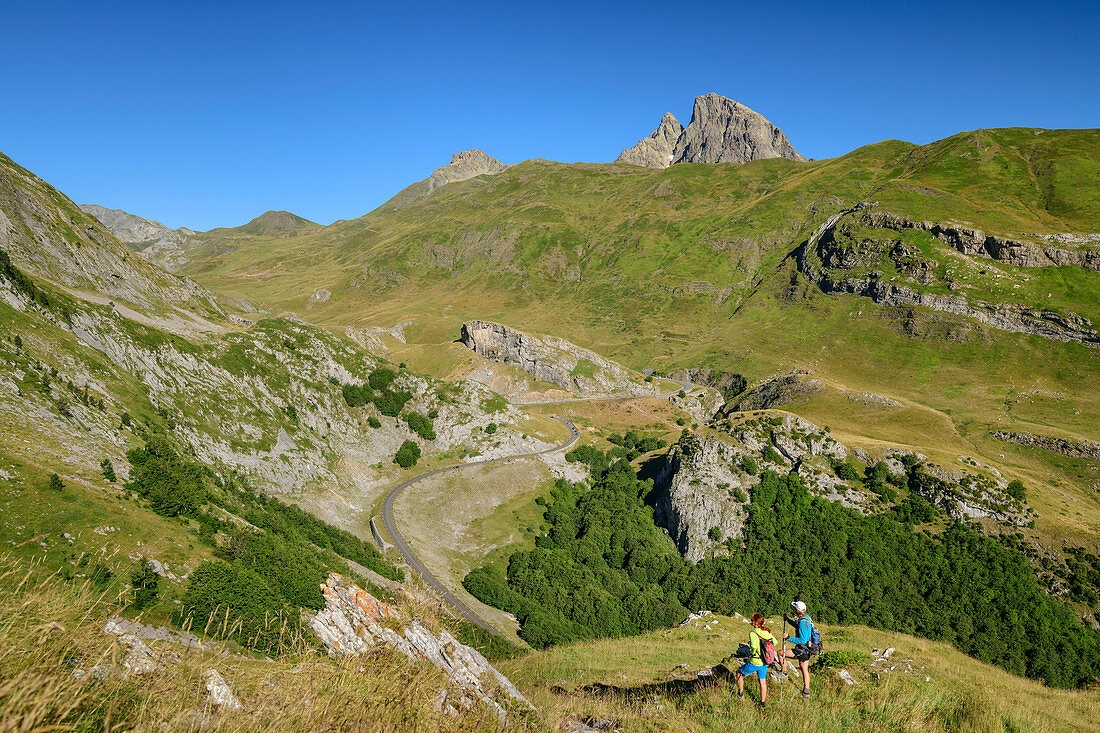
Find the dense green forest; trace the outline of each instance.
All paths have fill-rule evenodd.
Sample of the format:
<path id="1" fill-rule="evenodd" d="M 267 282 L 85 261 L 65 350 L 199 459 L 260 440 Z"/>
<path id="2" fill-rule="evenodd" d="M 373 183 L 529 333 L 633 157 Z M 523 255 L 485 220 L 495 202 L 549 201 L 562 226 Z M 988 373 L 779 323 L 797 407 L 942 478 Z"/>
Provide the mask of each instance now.
<path id="1" fill-rule="evenodd" d="M 949 641 L 971 656 L 1060 687 L 1079 687 L 1100 678 L 1100 633 L 1080 624 L 1071 608 L 1044 594 L 1023 554 L 965 524 L 951 523 L 938 535 L 909 523 L 931 507 L 904 507 L 899 511 L 869 517 L 811 495 L 796 476 L 767 472 L 753 492 L 742 547 L 737 546 L 729 556 L 708 559 L 694 565 L 684 561 L 655 523 L 646 499 L 653 489 L 651 482 L 638 480 L 629 464 L 621 459 L 602 469 L 605 460 L 595 459 L 592 486 L 557 481 L 545 510 L 545 533 L 536 538 L 536 548 L 512 553 L 505 572 L 494 566 L 474 569 L 463 585 L 480 600 L 514 613 L 522 624 L 520 636 L 537 647 L 585 638 L 634 634 L 681 621 L 689 610 L 710 609 L 720 613 L 782 612 L 793 598 L 805 600 L 816 620 L 828 623 L 859 624 Z"/>

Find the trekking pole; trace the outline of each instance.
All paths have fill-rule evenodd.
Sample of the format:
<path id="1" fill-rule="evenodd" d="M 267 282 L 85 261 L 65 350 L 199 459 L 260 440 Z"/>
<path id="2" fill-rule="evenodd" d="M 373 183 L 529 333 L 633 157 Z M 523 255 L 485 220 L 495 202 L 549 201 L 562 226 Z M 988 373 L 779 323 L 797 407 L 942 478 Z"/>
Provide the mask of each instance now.
<path id="1" fill-rule="evenodd" d="M 781 670 L 780 671 L 781 676 L 780 681 L 781 686 L 780 689 L 781 703 L 784 696 L 785 684 L 782 683 L 782 676 L 786 676 L 787 663 L 785 655 L 785 643 L 787 637 L 785 629 L 785 619 L 781 623 L 782 635 L 780 661 Z"/>

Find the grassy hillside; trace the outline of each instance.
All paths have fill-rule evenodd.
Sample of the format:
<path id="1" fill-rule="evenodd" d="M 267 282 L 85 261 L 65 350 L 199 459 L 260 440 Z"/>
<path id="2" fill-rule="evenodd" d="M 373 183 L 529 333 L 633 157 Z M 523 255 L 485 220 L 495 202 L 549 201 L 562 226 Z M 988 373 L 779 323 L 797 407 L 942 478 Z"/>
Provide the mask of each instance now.
<path id="1" fill-rule="evenodd" d="M 857 684 L 847 687 L 833 670 L 823 667 L 812 672 L 813 699 L 802 700 L 790 680 L 780 697 L 781 683 L 769 682 L 768 713 L 763 717 L 754 705 L 759 693 L 755 678 L 749 681 L 744 702 L 732 697 L 727 678 L 699 680 L 696 672 L 712 667 L 748 639 L 748 624 L 732 617 L 712 616 L 693 624 L 621 640 L 603 640 L 558 647 L 499 663 L 503 671 L 530 693 L 532 701 L 561 720 L 610 719 L 623 731 L 718 731 L 750 729 L 777 731 L 1038 731 L 1097 730 L 1100 717 L 1100 693 L 1092 691 L 1056 691 L 964 656 L 949 645 L 857 626 L 822 626 L 823 640 L 837 669 L 845 669 Z M 896 648 L 890 663 L 874 663 L 870 651 Z M 781 621 L 773 618 L 769 626 L 777 632 Z"/>
<path id="2" fill-rule="evenodd" d="M 498 174 L 447 186 L 420 201 L 384 205 L 372 213 L 295 240 L 253 239 L 232 252 L 196 259 L 189 273 L 210 287 L 329 325 L 409 323 L 407 351 L 427 368 L 449 372 L 451 344 L 463 319 L 485 318 L 570 339 L 634 367 L 706 366 L 743 373 L 755 382 L 792 369 L 806 369 L 844 393 L 883 395 L 936 417 L 942 430 L 906 430 L 907 420 L 856 410 L 789 405 L 861 442 L 890 442 L 937 454 L 972 455 L 1019 479 L 1070 494 L 1082 515 L 1072 520 L 1078 540 L 1100 533 L 1100 466 L 1069 466 L 1056 454 L 1033 453 L 1025 466 L 1011 457 L 1017 452 L 987 438 L 994 429 L 1100 438 L 1100 392 L 1094 388 L 1100 363 L 1091 348 L 997 330 L 961 316 L 915 307 L 880 307 L 859 296 L 821 293 L 794 265 L 791 253 L 827 217 L 860 201 L 878 202 L 874 210 L 935 222 L 951 222 L 1033 242 L 1040 234 L 1100 232 L 1095 172 L 1100 164 L 1100 131 L 1010 128 L 963 133 L 925 146 L 887 140 L 834 159 L 804 163 L 775 158 L 742 165 L 680 165 L 665 169 L 528 161 Z M 938 279 L 906 285 L 924 293 L 955 294 L 945 283 L 955 282 L 965 298 L 1100 317 L 1100 273 L 1078 267 L 1025 268 L 962 254 L 924 232 L 869 232 L 916 247 Z M 867 268 L 884 271 L 887 280 L 906 281 L 885 256 Z M 318 287 L 332 294 L 323 302 L 312 296 Z M 1069 242 L 1066 249 L 1098 246 Z"/>

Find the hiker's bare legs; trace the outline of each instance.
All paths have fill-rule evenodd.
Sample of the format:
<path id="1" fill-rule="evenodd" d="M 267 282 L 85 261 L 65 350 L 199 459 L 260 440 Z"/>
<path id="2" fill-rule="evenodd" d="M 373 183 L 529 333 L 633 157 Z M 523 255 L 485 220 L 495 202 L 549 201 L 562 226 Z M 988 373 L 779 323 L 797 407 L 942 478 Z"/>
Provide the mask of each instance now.
<path id="1" fill-rule="evenodd" d="M 739 695 L 743 695 L 744 689 L 744 675 L 737 673 L 736 678 L 737 686 Z"/>
<path id="2" fill-rule="evenodd" d="M 765 703 L 767 698 L 767 679 L 759 679 L 760 689 L 760 698 L 761 704 Z"/>
<path id="3" fill-rule="evenodd" d="M 799 666 L 804 684 L 803 689 L 808 691 L 810 688 L 810 675 L 808 670 L 809 664 L 809 660 L 799 661 Z"/>

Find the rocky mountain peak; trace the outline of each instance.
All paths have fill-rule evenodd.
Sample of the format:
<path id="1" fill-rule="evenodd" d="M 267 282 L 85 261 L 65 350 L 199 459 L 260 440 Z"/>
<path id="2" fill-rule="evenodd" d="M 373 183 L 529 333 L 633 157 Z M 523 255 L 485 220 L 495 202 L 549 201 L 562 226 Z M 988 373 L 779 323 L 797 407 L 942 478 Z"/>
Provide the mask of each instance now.
<path id="1" fill-rule="evenodd" d="M 667 167 L 672 162 L 677 141 L 683 133 L 684 128 L 672 113 L 665 113 L 656 130 L 647 137 L 620 154 L 615 162 L 622 162 L 654 168 L 660 168 Z"/>
<path id="2" fill-rule="evenodd" d="M 744 105 L 715 93 L 710 93 L 696 97 L 691 120 L 686 128 L 682 127 L 673 115 L 666 113 L 655 131 L 647 138 L 621 153 L 615 161 L 655 168 L 663 168 L 673 164 L 700 162 L 708 163 L 727 162 L 741 163 L 759 159 L 782 157 L 805 162 L 805 157 L 798 153 L 782 131 L 760 114 Z"/>
<path id="3" fill-rule="evenodd" d="M 481 175 L 499 173 L 506 168 L 505 164 L 482 151 L 475 148 L 455 153 L 452 157 L 450 164 L 439 168 L 427 179 L 427 188 L 429 193 L 442 186 L 452 183 L 466 180 Z"/>

